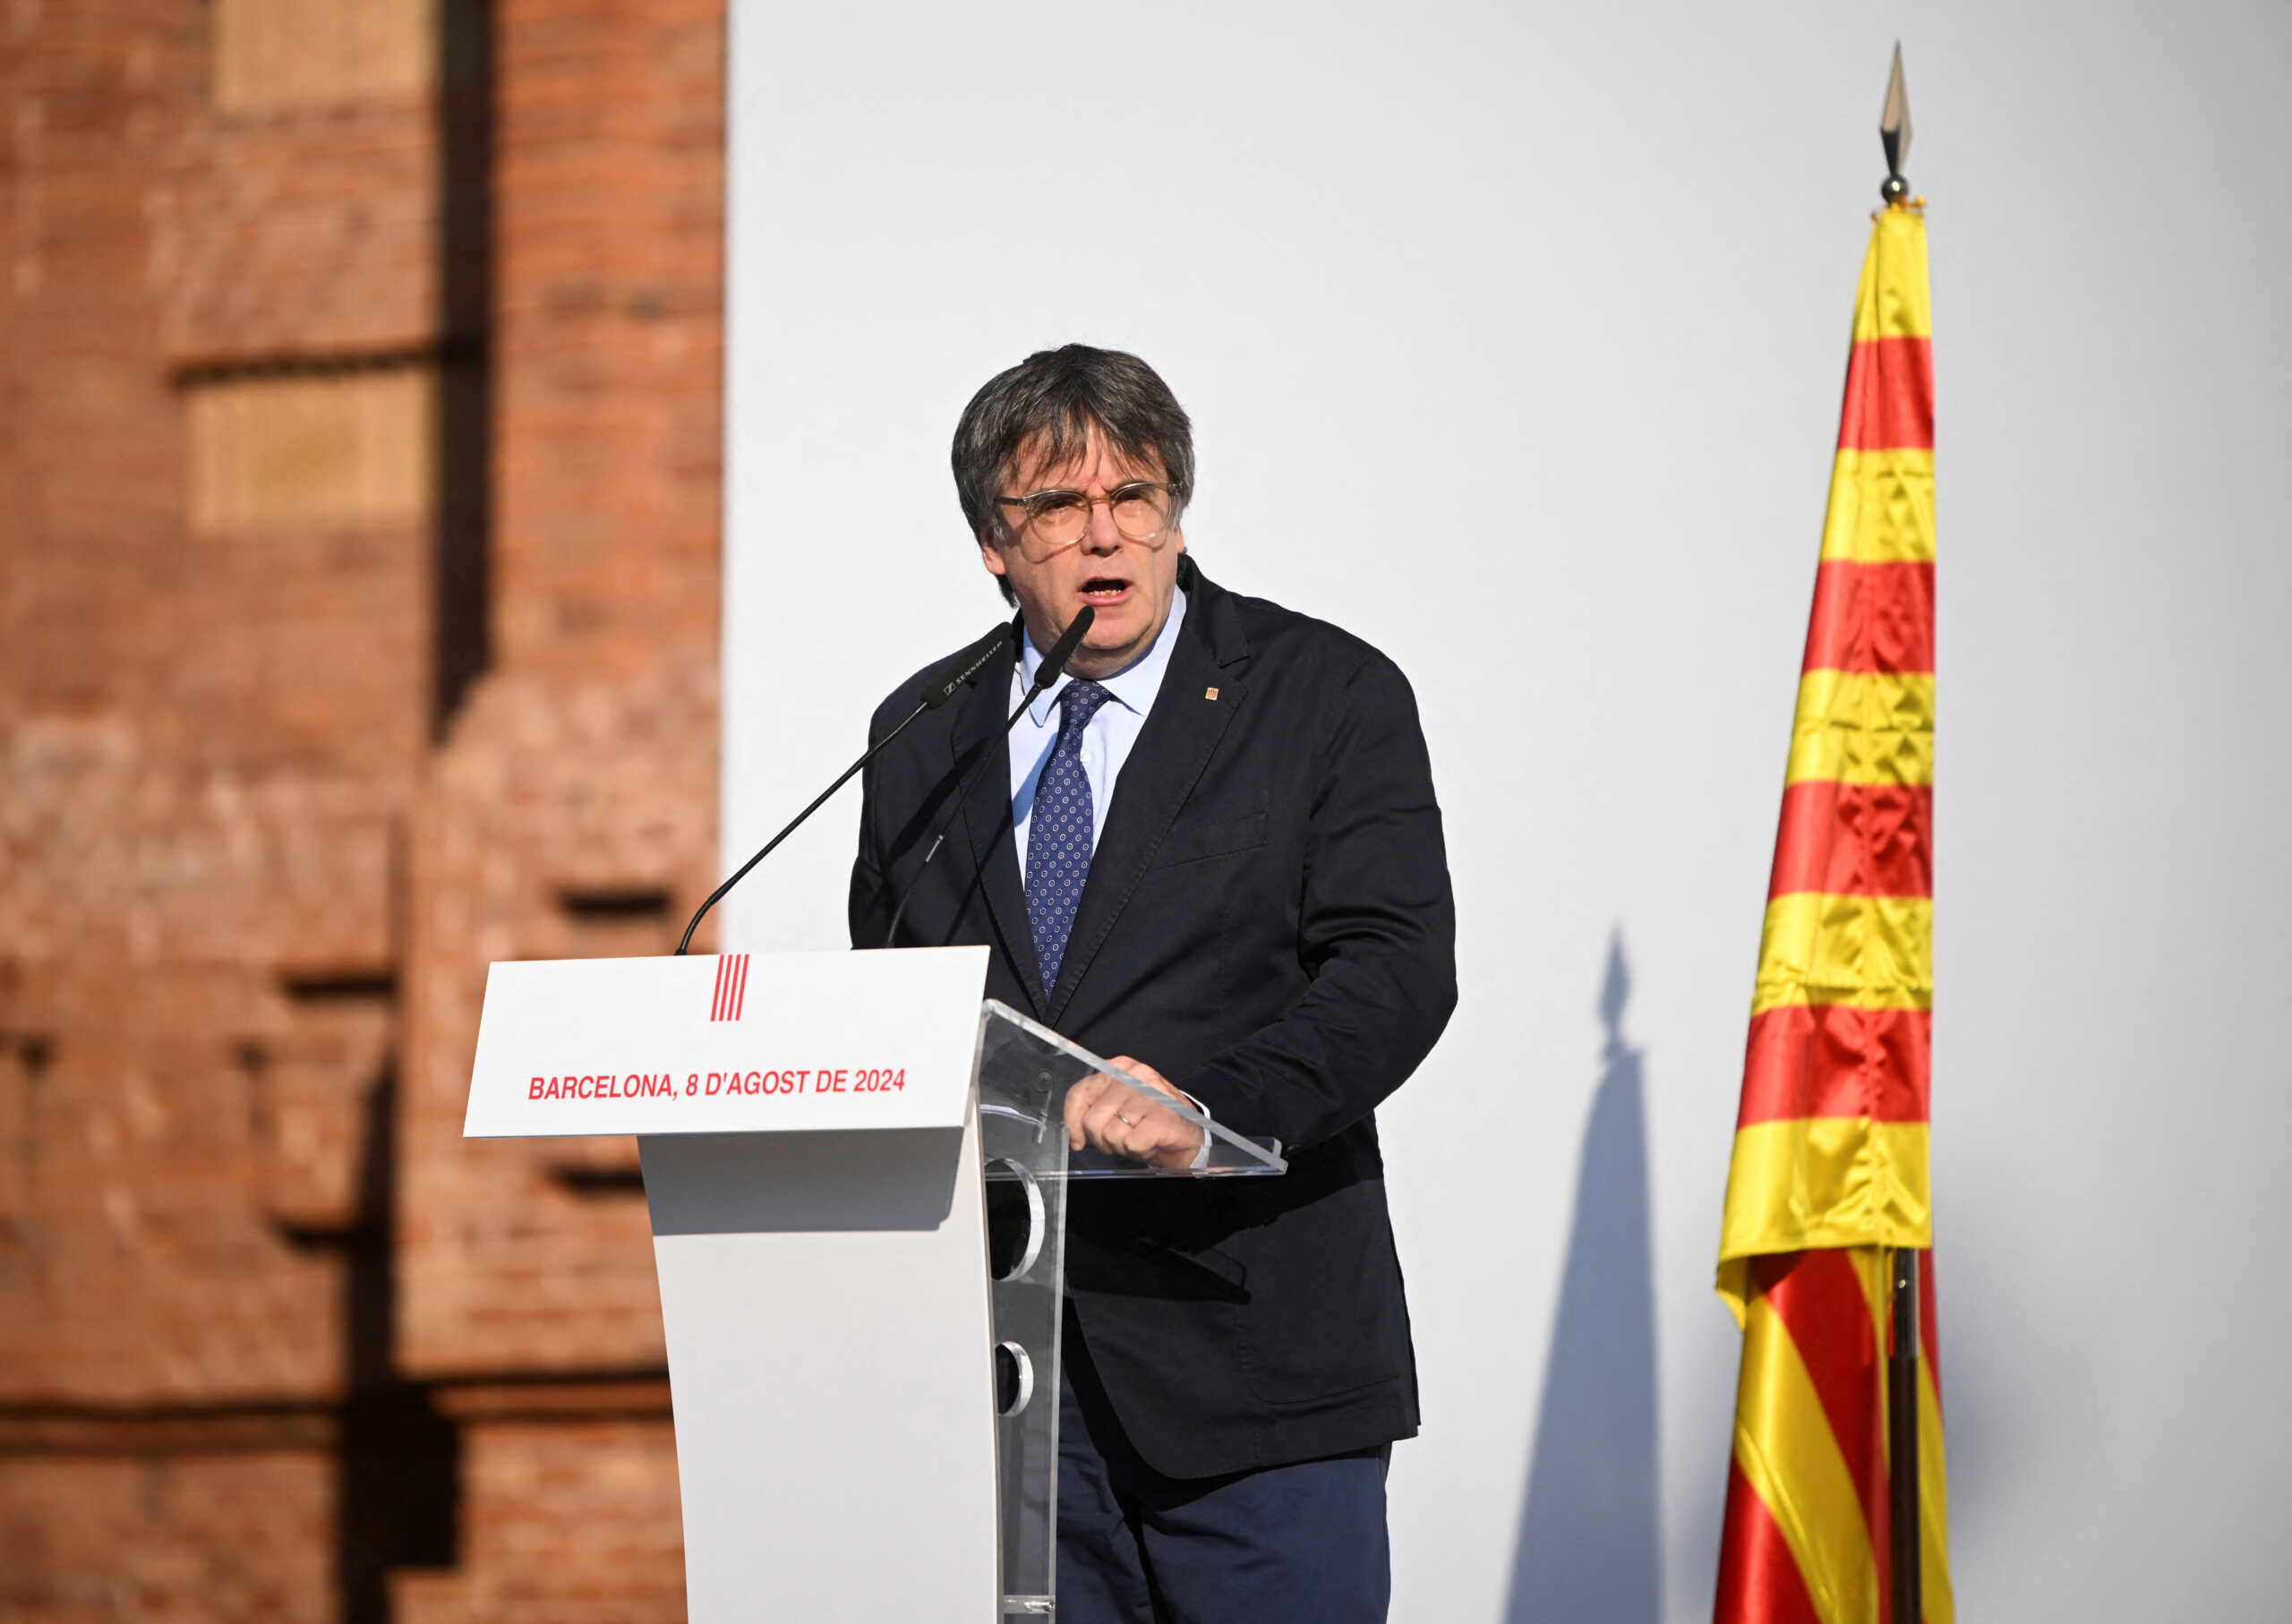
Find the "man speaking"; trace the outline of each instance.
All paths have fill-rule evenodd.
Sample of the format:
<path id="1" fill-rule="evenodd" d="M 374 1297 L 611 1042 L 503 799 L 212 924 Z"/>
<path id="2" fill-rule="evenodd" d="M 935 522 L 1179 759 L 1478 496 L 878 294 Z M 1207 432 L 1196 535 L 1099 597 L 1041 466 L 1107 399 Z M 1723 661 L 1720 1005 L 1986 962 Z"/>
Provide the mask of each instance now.
<path id="1" fill-rule="evenodd" d="M 853 944 L 881 945 L 890 897 L 906 895 L 900 945 L 988 944 L 988 991 L 1245 1136 L 1278 1136 L 1291 1169 L 1282 1178 L 1085 1183 L 1070 1191 L 1057 1577 L 1061 1624 L 1383 1620 L 1390 1590 L 1384 1487 L 1390 1445 L 1419 1423 L 1414 1360 L 1373 1111 L 1429 1053 L 1454 1005 L 1453 904 L 1426 750 L 1407 680 L 1378 650 L 1332 626 L 1213 585 L 1187 559 L 1182 525 L 1195 478 L 1190 421 L 1160 378 L 1134 355 L 1073 345 L 1035 355 L 988 381 L 962 413 L 952 452 L 957 494 L 983 563 L 1018 609 L 1018 633 L 957 697 L 909 730 L 869 767 L 851 893 Z M 1184 1167 L 1201 1149 L 1199 1128 L 1101 1078 L 1070 1094 L 1070 1140 L 1163 1167 Z M 1003 734 L 1043 658 L 1086 606 L 1095 612 L 1066 671 Z M 877 711 L 870 737 L 879 738 L 912 707 L 912 681 Z M 972 785 L 928 867 L 928 836 L 963 783 Z"/>

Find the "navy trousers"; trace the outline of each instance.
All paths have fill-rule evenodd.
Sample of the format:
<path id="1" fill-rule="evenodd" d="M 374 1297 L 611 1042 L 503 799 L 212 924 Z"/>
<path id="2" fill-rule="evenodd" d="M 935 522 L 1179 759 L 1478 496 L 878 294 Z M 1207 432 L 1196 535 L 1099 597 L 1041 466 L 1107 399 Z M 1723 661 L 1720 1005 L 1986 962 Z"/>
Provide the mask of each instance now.
<path id="1" fill-rule="evenodd" d="M 1166 1478 L 1138 1457 L 1112 1412 L 1070 1313 L 1066 1321 L 1062 1373 L 1056 1609 L 1060 1624 L 1254 1624 L 1293 1620 L 1322 1624 L 1384 1624 L 1390 1589 L 1385 1493 L 1390 1445 L 1338 1457 L 1204 1479 Z"/>

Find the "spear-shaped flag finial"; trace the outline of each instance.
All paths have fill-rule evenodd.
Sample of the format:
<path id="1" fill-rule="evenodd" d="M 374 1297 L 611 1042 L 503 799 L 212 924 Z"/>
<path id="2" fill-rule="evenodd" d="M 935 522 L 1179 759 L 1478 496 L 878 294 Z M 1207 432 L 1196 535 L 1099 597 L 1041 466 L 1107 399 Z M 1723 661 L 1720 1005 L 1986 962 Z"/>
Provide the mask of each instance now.
<path id="1" fill-rule="evenodd" d="M 1906 93 L 1900 41 L 1895 42 L 1879 130 L 1889 172 L 1881 188 L 1882 196 L 1890 205 L 1903 203 L 1909 195 L 1909 184 L 1903 172 L 1911 141 L 1911 124 Z"/>

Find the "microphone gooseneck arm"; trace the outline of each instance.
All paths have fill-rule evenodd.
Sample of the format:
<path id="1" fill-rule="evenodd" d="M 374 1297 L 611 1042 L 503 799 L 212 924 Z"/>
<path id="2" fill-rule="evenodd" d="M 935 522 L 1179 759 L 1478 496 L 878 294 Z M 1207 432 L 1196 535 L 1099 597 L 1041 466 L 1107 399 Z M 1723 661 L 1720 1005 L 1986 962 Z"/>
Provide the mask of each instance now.
<path id="1" fill-rule="evenodd" d="M 995 740 L 982 751 L 938 821 L 931 842 L 915 876 L 902 887 L 879 946 L 888 948 L 894 944 L 898 927 L 915 889 L 944 842 L 955 811 L 963 804 L 975 786 L 993 752 L 993 744 L 1005 739 L 1036 696 L 1037 690 L 1031 688 L 998 732 Z"/>
<path id="2" fill-rule="evenodd" d="M 712 892 L 692 916 L 674 953 L 684 955 L 698 923 L 718 902 L 867 764 L 928 707 L 919 703 L 894 729 L 850 766 L 751 858 Z"/>
<path id="3" fill-rule="evenodd" d="M 924 697 L 898 724 L 866 751 L 745 863 L 707 896 L 689 920 L 675 950 L 675 955 L 685 955 L 696 928 L 712 908 L 730 891 L 839 790 L 923 714 L 944 704 L 987 662 L 1011 628 L 1000 622 L 990 632 L 956 654 L 926 688 Z"/>
<path id="4" fill-rule="evenodd" d="M 993 742 L 979 756 L 939 818 L 932 840 L 918 869 L 901 891 L 879 946 L 893 947 L 908 903 L 943 843 L 954 816 L 965 803 L 993 755 Z M 995 743 L 1005 739 L 1034 700 L 1056 683 L 1078 648 L 1096 615 L 1094 607 L 1085 604 L 1042 661 L 1032 682 L 996 737 Z"/>

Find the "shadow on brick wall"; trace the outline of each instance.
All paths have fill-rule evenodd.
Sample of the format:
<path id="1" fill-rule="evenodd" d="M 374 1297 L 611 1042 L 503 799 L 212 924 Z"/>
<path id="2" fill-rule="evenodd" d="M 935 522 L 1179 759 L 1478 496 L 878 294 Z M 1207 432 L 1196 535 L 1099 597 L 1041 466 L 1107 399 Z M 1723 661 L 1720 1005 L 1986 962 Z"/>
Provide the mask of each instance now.
<path id="1" fill-rule="evenodd" d="M 490 328 L 493 292 L 494 0 L 447 0 L 439 9 L 436 119 L 440 189 L 436 242 L 439 356 L 432 569 L 431 733 L 442 740 L 466 693 L 489 663 L 492 382 Z M 367 1094 L 355 1224 L 347 1235 L 344 1312 L 347 1390 L 337 1459 L 335 1573 L 340 1624 L 388 1624 L 393 1614 L 388 1576 L 396 1568 L 451 1568 L 459 1562 L 460 1435 L 425 1387 L 403 1380 L 393 1358 L 397 1315 L 398 1063 L 394 1053 Z"/>
<path id="2" fill-rule="evenodd" d="M 429 1391 L 398 1378 L 391 1355 L 396 1312 L 395 1226 L 397 1068 L 394 1056 L 369 1093 L 359 1179 L 357 1220 L 348 1237 L 345 1303 L 348 1388 L 338 1457 L 336 1568 L 342 1624 L 386 1624 L 391 1614 L 386 1576 L 396 1568 L 452 1568 L 458 1560 L 460 1457 L 458 1431 L 435 1409 Z"/>
<path id="3" fill-rule="evenodd" d="M 438 327 L 440 359 L 435 441 L 436 502 L 432 568 L 432 734 L 441 739 L 469 687 L 488 664 L 490 653 L 490 498 L 492 444 L 492 374 L 490 332 L 493 285 L 494 62 L 492 0 L 446 0 L 440 9 L 437 132 L 439 147 Z"/>

